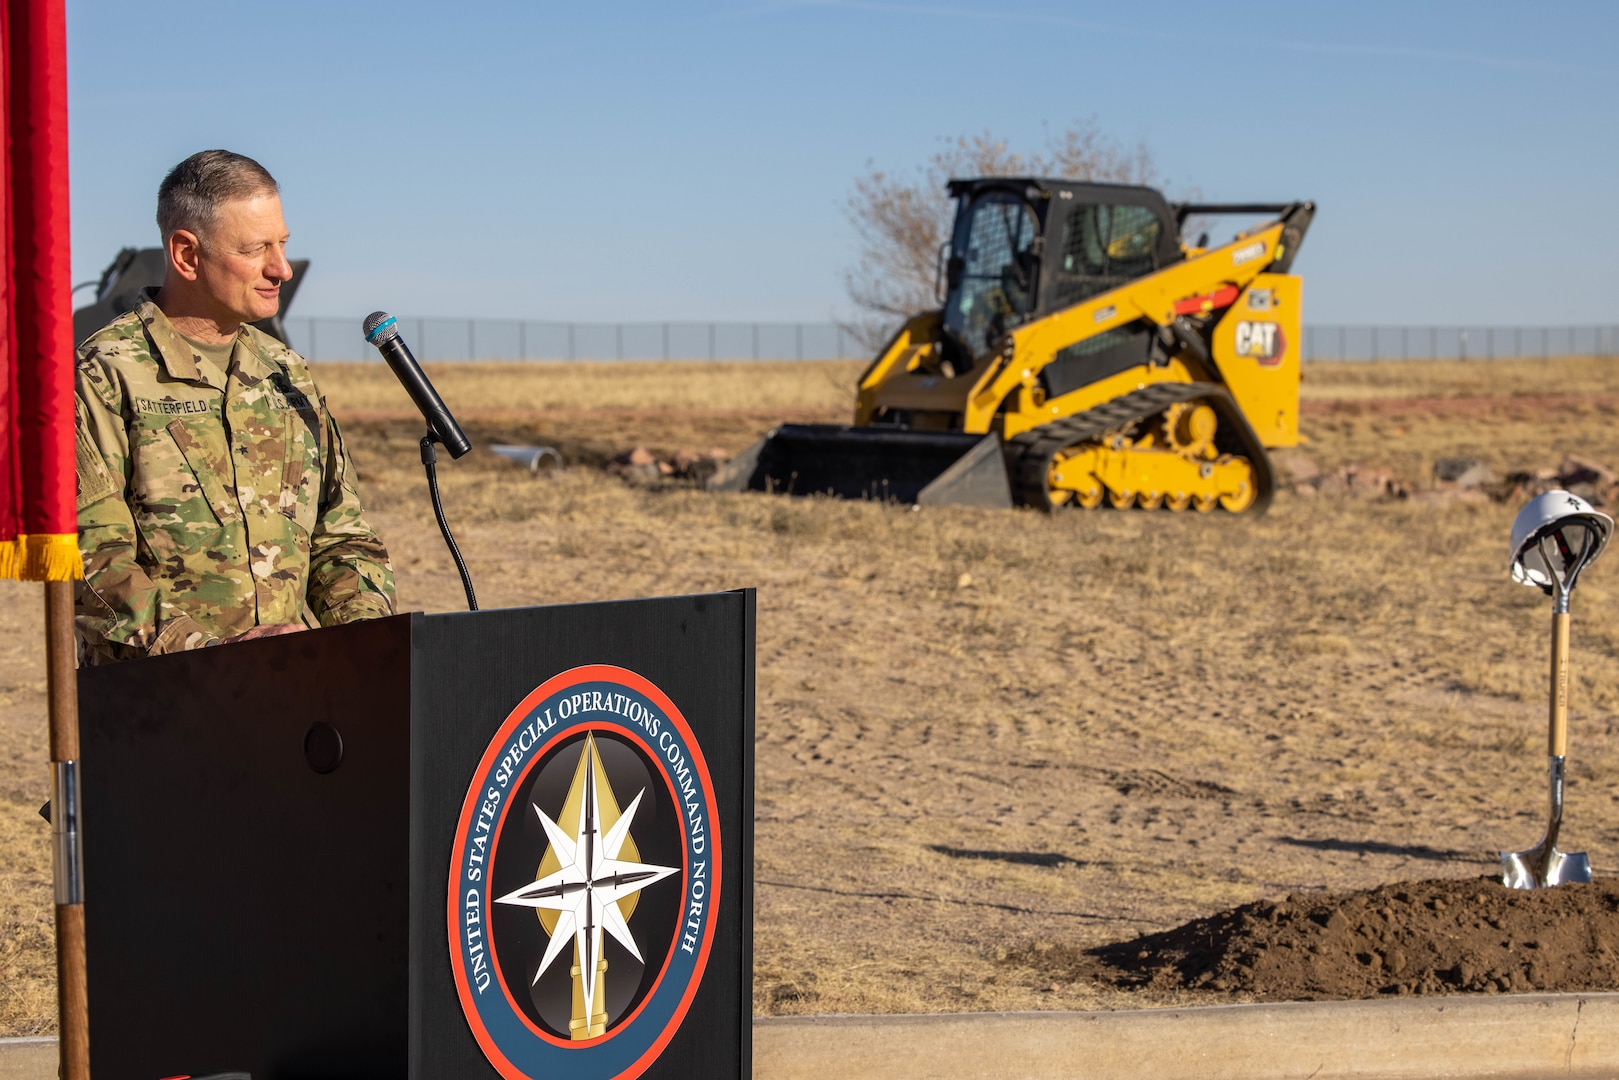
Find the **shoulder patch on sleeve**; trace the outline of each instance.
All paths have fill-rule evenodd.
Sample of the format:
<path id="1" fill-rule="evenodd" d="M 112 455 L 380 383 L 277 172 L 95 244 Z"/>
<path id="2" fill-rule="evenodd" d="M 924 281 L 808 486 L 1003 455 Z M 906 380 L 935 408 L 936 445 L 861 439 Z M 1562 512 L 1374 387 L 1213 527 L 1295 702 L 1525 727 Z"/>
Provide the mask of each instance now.
<path id="1" fill-rule="evenodd" d="M 77 487 L 77 508 L 82 509 L 112 494 L 116 489 L 101 453 L 89 437 L 86 427 L 81 423 L 76 426 L 75 448 Z"/>

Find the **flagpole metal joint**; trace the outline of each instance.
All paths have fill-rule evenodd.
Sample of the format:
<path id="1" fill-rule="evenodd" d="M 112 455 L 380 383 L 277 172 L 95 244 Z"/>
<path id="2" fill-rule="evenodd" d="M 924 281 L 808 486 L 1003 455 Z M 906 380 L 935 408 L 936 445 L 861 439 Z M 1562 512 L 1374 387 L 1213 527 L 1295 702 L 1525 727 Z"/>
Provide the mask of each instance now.
<path id="1" fill-rule="evenodd" d="M 55 902 L 59 905 L 74 905 L 83 903 L 83 857 L 80 832 L 81 800 L 77 760 L 52 762 L 51 796 L 55 891 Z"/>

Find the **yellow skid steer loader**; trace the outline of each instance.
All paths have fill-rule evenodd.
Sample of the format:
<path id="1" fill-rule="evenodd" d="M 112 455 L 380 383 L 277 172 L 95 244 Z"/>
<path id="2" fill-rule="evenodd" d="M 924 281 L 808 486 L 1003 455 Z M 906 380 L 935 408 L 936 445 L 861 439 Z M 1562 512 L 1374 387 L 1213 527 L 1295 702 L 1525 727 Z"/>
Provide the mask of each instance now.
<path id="1" fill-rule="evenodd" d="M 860 378 L 854 425 L 780 425 L 709 481 L 710 490 L 763 490 L 936 505 L 1126 507 L 1263 512 L 1275 483 L 1267 449 L 1297 444 L 1301 282 L 1288 271 L 1312 219 L 1315 204 L 1171 204 L 1154 188 L 1027 178 L 952 180 L 957 209 L 952 239 L 941 254 L 944 307 L 909 319 Z M 1186 246 L 1180 235 L 1189 218 L 1262 214 L 1265 220 L 1220 247 Z"/>

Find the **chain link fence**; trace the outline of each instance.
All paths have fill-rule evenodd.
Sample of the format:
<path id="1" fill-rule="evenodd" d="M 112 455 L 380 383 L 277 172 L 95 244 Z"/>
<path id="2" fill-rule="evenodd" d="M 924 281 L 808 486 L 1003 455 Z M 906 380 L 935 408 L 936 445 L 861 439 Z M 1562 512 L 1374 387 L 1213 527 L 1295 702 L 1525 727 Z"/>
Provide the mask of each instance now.
<path id="1" fill-rule="evenodd" d="M 1374 361 L 1379 360 L 1434 360 L 1546 359 L 1571 356 L 1619 357 L 1619 326 L 1312 326 L 1304 328 L 1304 360 Z"/>
<path id="2" fill-rule="evenodd" d="M 865 352 L 853 333 L 835 323 L 706 323 L 684 322 L 638 323 L 570 323 L 520 320 L 399 317 L 399 329 L 414 355 L 421 361 L 510 360 L 781 360 L 836 359 L 862 356 Z M 292 347 L 309 360 L 379 360 L 376 350 L 364 342 L 360 319 L 321 317 L 284 319 Z"/>
<path id="3" fill-rule="evenodd" d="M 400 329 L 416 357 L 425 361 L 507 360 L 806 360 L 868 358 L 855 333 L 836 323 L 707 322 L 574 323 L 521 320 L 401 317 Z M 1571 356 L 1619 357 L 1619 325 L 1607 326 L 1311 326 L 1304 329 L 1304 360 L 1477 360 Z M 284 321 L 293 347 L 310 360 L 346 361 L 379 359 L 378 353 L 364 342 L 359 318 L 293 317 Z"/>

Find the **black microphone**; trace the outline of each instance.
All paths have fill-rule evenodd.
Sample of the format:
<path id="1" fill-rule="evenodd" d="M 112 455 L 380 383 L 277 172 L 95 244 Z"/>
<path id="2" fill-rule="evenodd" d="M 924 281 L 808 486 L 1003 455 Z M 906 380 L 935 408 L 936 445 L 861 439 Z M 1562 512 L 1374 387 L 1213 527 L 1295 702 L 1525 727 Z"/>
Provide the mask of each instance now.
<path id="1" fill-rule="evenodd" d="M 371 314 L 364 321 L 363 328 L 366 341 L 376 346 L 396 376 L 425 418 L 432 436 L 445 447 L 452 457 L 457 459 L 470 451 L 472 445 L 400 336 L 396 319 L 388 313 L 379 311 Z"/>

